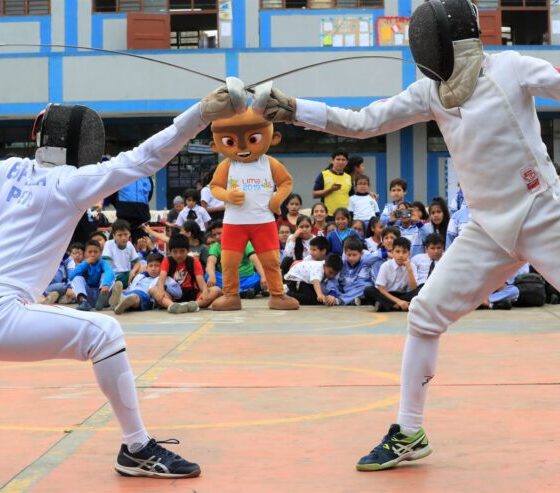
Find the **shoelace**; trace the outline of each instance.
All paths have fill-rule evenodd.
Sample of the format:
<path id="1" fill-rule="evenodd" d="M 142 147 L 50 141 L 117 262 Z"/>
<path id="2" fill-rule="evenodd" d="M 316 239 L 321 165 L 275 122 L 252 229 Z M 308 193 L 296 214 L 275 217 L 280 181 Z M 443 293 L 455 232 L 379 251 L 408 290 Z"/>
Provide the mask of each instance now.
<path id="1" fill-rule="evenodd" d="M 154 453 L 163 458 L 177 459 L 177 458 L 181 459 L 181 457 L 171 451 L 160 445 L 161 444 L 172 444 L 176 445 L 181 443 L 178 439 L 171 438 L 171 439 L 157 441 L 153 438 L 148 442 L 148 447 L 151 447 Z"/>
<path id="2" fill-rule="evenodd" d="M 388 434 L 386 435 L 385 435 L 380 444 L 379 444 L 369 453 L 372 453 L 380 451 L 384 449 L 384 445 L 389 444 L 391 441 L 391 436 L 392 435 Z"/>

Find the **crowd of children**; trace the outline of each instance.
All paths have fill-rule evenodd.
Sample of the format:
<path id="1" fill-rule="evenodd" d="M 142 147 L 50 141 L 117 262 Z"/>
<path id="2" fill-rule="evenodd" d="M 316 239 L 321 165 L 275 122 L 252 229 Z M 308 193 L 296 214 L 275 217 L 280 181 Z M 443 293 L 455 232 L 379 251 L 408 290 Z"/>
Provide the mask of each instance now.
<path id="1" fill-rule="evenodd" d="M 443 198 L 435 197 L 427 207 L 420 201 L 406 202 L 407 182 L 400 178 L 392 180 L 389 187 L 391 200 L 380 210 L 365 170 L 364 159 L 354 155 L 348 160 L 352 184 L 347 207 L 337 207 L 330 216 L 323 201 L 312 204 L 310 216 L 301 214 L 302 197 L 294 192 L 287 197 L 277 220 L 281 257 L 281 268 L 287 294 L 297 299 L 301 305 L 372 305 L 375 311 L 407 311 L 410 301 L 422 288 L 444 254 L 470 219 L 470 212 L 460 190 L 451 202 L 452 212 Z M 126 221 L 116 220 L 111 226 L 109 240 L 104 231 L 94 231 L 85 245 L 77 243 L 71 244 L 43 298 L 42 303 L 77 303 L 77 310 L 101 310 L 109 308 L 119 315 L 127 311 L 161 308 L 173 314 L 192 312 L 208 307 L 222 294 L 221 257 L 221 221 L 215 212 L 224 204 L 211 202 L 206 193 L 203 203 L 197 190 L 189 190 L 174 199 L 175 217 L 168 217 L 165 232 L 146 224 L 135 243 L 131 243 L 131 227 Z M 268 296 L 266 278 L 253 246 L 248 243 L 239 267 L 241 298 Z M 510 309 L 519 296 L 514 276 L 488 299 L 481 301 L 481 308 Z M 208 210 L 209 199 L 214 208 L 211 217 Z M 526 266 L 517 274 L 522 275 L 530 268 Z"/>

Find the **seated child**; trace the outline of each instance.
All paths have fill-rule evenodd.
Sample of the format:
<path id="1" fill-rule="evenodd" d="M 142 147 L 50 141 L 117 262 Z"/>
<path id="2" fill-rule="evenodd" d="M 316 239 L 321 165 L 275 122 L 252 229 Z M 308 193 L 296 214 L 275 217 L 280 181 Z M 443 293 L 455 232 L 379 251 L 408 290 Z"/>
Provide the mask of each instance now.
<path id="1" fill-rule="evenodd" d="M 424 246 L 426 250 L 426 253 L 415 255 L 411 260 L 417 269 L 417 282 L 419 288 L 423 286 L 441 258 L 444 252 L 445 239 L 437 233 L 432 233 L 427 236 L 424 241 Z"/>
<path id="2" fill-rule="evenodd" d="M 284 252 L 284 257 L 281 264 L 281 268 L 283 275 L 285 275 L 294 261 L 300 261 L 310 254 L 309 248 L 310 246 L 310 242 L 314 237 L 312 233 L 312 221 L 308 216 L 300 215 L 296 221 L 296 232 L 290 236 L 287 241 Z"/>
<path id="3" fill-rule="evenodd" d="M 515 278 L 520 275 L 529 273 L 530 268 L 529 264 L 525 264 L 494 291 L 482 304 L 483 307 L 489 308 L 495 310 L 510 310 L 515 302 L 517 301 L 520 295 L 519 289 L 515 284 Z"/>
<path id="4" fill-rule="evenodd" d="M 367 223 L 371 218 L 379 215 L 380 211 L 377 201 L 371 196 L 369 188 L 370 186 L 370 179 L 365 175 L 358 175 L 356 178 L 354 187 L 355 191 L 354 195 L 350 196 L 348 209 L 352 214 L 354 219 L 360 220 Z"/>
<path id="5" fill-rule="evenodd" d="M 384 228 L 380 220 L 377 216 L 373 216 L 368 223 L 365 241 L 366 249 L 371 252 L 375 252 L 380 244 L 382 239 L 381 234 Z"/>
<path id="6" fill-rule="evenodd" d="M 407 238 L 400 237 L 394 240 L 392 253 L 393 258 L 382 265 L 380 269 L 374 286 L 369 287 L 364 290 L 364 299 L 374 304 L 374 311 L 388 311 L 397 310 L 408 311 L 409 303 L 418 292 L 416 277 L 416 267 L 409 259 L 411 244 Z"/>
<path id="7" fill-rule="evenodd" d="M 94 240 L 98 241 L 103 251 L 105 245 L 107 241 L 107 237 L 105 233 L 104 232 L 100 230 L 95 230 L 97 231 L 94 231 L 89 235 L 88 240 Z"/>
<path id="8" fill-rule="evenodd" d="M 327 238 L 329 242 L 329 252 L 342 256 L 343 252 L 343 243 L 346 238 L 352 235 L 357 237 L 358 235 L 353 229 L 349 228 L 350 220 L 350 214 L 346 208 L 339 208 L 334 211 L 335 230 L 328 233 Z"/>
<path id="9" fill-rule="evenodd" d="M 329 245 L 327 238 L 323 236 L 316 236 L 310 240 L 309 247 L 309 254 L 302 260 L 307 260 L 322 261 L 326 259 L 328 251 Z"/>
<path id="10" fill-rule="evenodd" d="M 147 264 L 147 258 L 152 254 L 162 254 L 162 253 L 153 242 L 150 237 L 149 233 L 145 231 L 141 231 L 138 236 L 136 243 L 136 249 L 142 268 L 145 268 Z"/>
<path id="11" fill-rule="evenodd" d="M 284 257 L 285 248 L 286 248 L 287 241 L 291 233 L 289 225 L 282 224 L 278 226 L 279 245 L 280 255 L 280 261 L 282 261 Z"/>
<path id="12" fill-rule="evenodd" d="M 344 253 L 342 270 L 339 276 L 339 298 L 342 305 L 361 305 L 364 289 L 372 285 L 370 273 L 371 268 L 374 262 L 379 258 L 375 255 L 363 250 L 363 244 L 361 240 L 356 237 L 350 236 L 344 242 Z"/>
<path id="13" fill-rule="evenodd" d="M 381 222 L 384 227 L 389 222 L 391 214 L 404 200 L 405 195 L 407 190 L 407 183 L 404 179 L 400 178 L 396 178 L 391 181 L 389 187 L 389 192 L 393 202 L 387 202 L 380 216 Z"/>
<path id="14" fill-rule="evenodd" d="M 262 268 L 254 249 L 249 241 L 246 247 L 239 268 L 240 288 L 240 296 L 244 298 L 254 298 L 256 294 L 262 289 L 266 291 L 266 282 Z M 212 230 L 214 241 L 209 249 L 206 268 L 207 278 L 208 287 L 216 286 L 220 288 L 223 286 L 220 260 L 221 256 L 221 245 L 222 221 L 217 221 L 213 226 Z"/>
<path id="15" fill-rule="evenodd" d="M 370 276 L 372 283 L 374 284 L 382 264 L 391 259 L 394 240 L 401 237 L 399 228 L 389 226 L 384 228 L 381 234 L 381 242 L 374 254 L 378 258 L 372 265 Z"/>
<path id="16" fill-rule="evenodd" d="M 160 253 L 151 253 L 146 260 L 146 271 L 142 272 L 135 277 L 127 290 L 123 292 L 123 295 L 114 309 L 115 314 L 119 315 L 128 310 L 138 310 L 143 311 L 152 309 L 156 306 L 152 295 L 160 277 L 161 266 L 164 256 Z M 182 291 L 180 286 L 172 277 L 166 277 L 164 288 L 174 300 L 182 297 Z"/>
<path id="17" fill-rule="evenodd" d="M 85 246 L 82 243 L 76 242 L 70 245 L 68 249 L 70 256 L 69 260 L 66 267 L 69 273 L 78 265 L 83 261 L 84 257 Z"/>
<path id="18" fill-rule="evenodd" d="M 169 248 L 170 256 L 163 259 L 158 282 L 151 293 L 155 301 L 169 312 L 174 314 L 192 312 L 208 307 L 212 302 L 222 294 L 221 289 L 217 287 L 208 287 L 204 279 L 202 266 L 198 258 L 189 255 L 189 241 L 183 234 L 173 234 L 169 241 Z M 166 280 L 168 276 L 174 279 L 181 287 L 181 296 L 174 299 L 165 289 Z"/>
<path id="19" fill-rule="evenodd" d="M 68 253 L 65 253 L 52 280 L 44 291 L 43 295 L 38 303 L 50 305 L 56 303 L 61 297 L 65 296 L 71 290 L 68 278 L 68 271 L 67 266 L 71 258 Z"/>
<path id="20" fill-rule="evenodd" d="M 342 259 L 337 255 L 331 254 L 323 261 L 305 260 L 294 264 L 285 276 L 288 287 L 288 295 L 297 299 L 301 305 L 312 305 L 323 304 L 331 306 L 337 303 L 336 292 L 331 290 L 328 281 L 334 279 L 340 271 L 342 267 Z"/>
<path id="21" fill-rule="evenodd" d="M 210 215 L 205 208 L 200 205 L 200 192 L 194 189 L 190 189 L 185 192 L 185 206 L 179 214 L 175 223 L 176 227 L 182 227 L 187 220 L 194 220 L 199 226 L 202 232 L 206 231 L 206 228 L 211 219 Z"/>
<path id="22" fill-rule="evenodd" d="M 122 283 L 121 289 L 127 287 L 129 282 L 140 270 L 141 265 L 139 261 L 139 257 L 134 247 L 130 241 L 131 233 L 131 228 L 129 222 L 119 219 L 113 223 L 111 227 L 113 239 L 107 241 L 104 248 L 102 257 L 110 263 L 116 278 L 116 281 Z"/>
<path id="23" fill-rule="evenodd" d="M 73 291 L 76 295 L 78 303 L 77 309 L 83 311 L 90 311 L 95 304 L 95 310 L 101 310 L 108 305 L 111 287 L 115 280 L 114 273 L 109 263 L 101 258 L 102 251 L 99 243 L 94 240 L 90 240 L 86 243 L 85 258 L 69 275 Z"/>

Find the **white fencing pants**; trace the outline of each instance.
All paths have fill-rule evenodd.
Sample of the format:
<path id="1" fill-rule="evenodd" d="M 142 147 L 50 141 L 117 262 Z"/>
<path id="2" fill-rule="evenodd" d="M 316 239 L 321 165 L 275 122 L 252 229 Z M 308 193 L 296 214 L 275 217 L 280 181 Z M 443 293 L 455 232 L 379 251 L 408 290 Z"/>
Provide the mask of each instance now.
<path id="1" fill-rule="evenodd" d="M 417 297 L 412 300 L 408 319 L 409 336 L 406 341 L 401 376 L 401 399 L 398 423 L 408 430 L 418 429 L 422 422 L 428 384 L 434 375 L 437 358 L 438 344 L 433 340 L 446 331 L 449 325 L 474 309 L 508 278 L 513 274 L 527 261 L 554 286 L 560 289 L 560 202 L 553 200 L 551 191 L 547 191 L 536 198 L 521 229 L 515 251 L 512 256 L 501 247 L 475 222 L 469 223 L 444 256 Z"/>
<path id="2" fill-rule="evenodd" d="M 0 297 L 0 361 L 35 361 L 53 359 L 70 359 L 98 361 L 125 348 L 123 333 L 119 323 L 114 319 L 105 315 L 78 311 L 67 307 L 32 304 L 25 304 L 14 295 Z"/>

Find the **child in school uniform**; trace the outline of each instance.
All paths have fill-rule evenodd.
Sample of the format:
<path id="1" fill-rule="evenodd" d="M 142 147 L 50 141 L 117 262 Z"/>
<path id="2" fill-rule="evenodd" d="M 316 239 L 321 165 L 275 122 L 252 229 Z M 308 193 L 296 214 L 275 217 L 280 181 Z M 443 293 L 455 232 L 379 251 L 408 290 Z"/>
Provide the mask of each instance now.
<path id="1" fill-rule="evenodd" d="M 288 239 L 285 246 L 283 259 L 281 265 L 281 269 L 283 274 L 287 273 L 290 267 L 294 261 L 300 261 L 310 254 L 310 241 L 315 237 L 312 233 L 312 220 L 307 216 L 301 215 L 297 217 L 296 226 L 296 231 Z"/>
<path id="2" fill-rule="evenodd" d="M 188 220 L 192 220 L 196 221 L 202 232 L 206 231 L 206 228 L 211 219 L 211 217 L 207 210 L 199 204 L 200 200 L 200 192 L 194 189 L 190 189 L 185 192 L 185 206 L 179 214 L 174 225 L 180 228 Z"/>
<path id="3" fill-rule="evenodd" d="M 377 201 L 371 196 L 369 188 L 370 186 L 370 179 L 365 175 L 358 175 L 355 180 L 355 194 L 350 196 L 348 209 L 352 215 L 353 219 L 364 221 L 366 224 L 373 216 L 377 217 L 380 212 Z"/>
<path id="4" fill-rule="evenodd" d="M 370 273 L 371 267 L 377 259 L 375 255 L 363 250 L 363 244 L 357 237 L 351 236 L 344 241 L 344 257 L 342 270 L 339 276 L 339 298 L 342 305 L 361 305 L 364 293 L 364 289 L 372 285 Z"/>
<path id="5" fill-rule="evenodd" d="M 397 310 L 408 311 L 409 304 L 413 297 L 417 295 L 419 291 L 417 286 L 416 275 L 416 267 L 410 260 L 410 241 L 406 238 L 401 237 L 394 240 L 392 253 L 393 258 L 382 265 L 377 276 L 374 286 L 369 287 L 364 290 L 364 296 L 365 300 L 371 302 L 374 306 L 374 311 L 380 312 Z"/>
<path id="6" fill-rule="evenodd" d="M 445 240 L 438 233 L 432 233 L 425 238 L 424 245 L 426 252 L 412 257 L 412 263 L 416 266 L 417 272 L 417 279 L 418 287 L 420 288 L 424 285 L 428 278 L 432 273 L 443 254 L 444 250 Z"/>
<path id="7" fill-rule="evenodd" d="M 131 282 L 128 289 L 122 293 L 122 296 L 114 308 L 115 314 L 119 315 L 127 311 L 137 310 L 141 311 L 152 310 L 155 306 L 155 301 L 152 295 L 158 282 L 161 269 L 161 263 L 165 257 L 160 253 L 150 253 L 146 259 L 146 270 L 138 274 Z M 164 289 L 173 299 L 177 299 L 181 298 L 182 294 L 181 286 L 172 278 L 168 276 L 165 281 Z"/>
<path id="8" fill-rule="evenodd" d="M 140 271 L 141 265 L 139 255 L 130 241 L 131 233 L 130 224 L 124 220 L 116 220 L 111 227 L 113 239 L 107 241 L 103 249 L 102 258 L 110 263 L 116 278 L 116 282 L 120 284 L 115 286 L 118 289 L 126 288 L 130 280 Z"/>
<path id="9" fill-rule="evenodd" d="M 420 218 L 417 212 L 414 211 L 411 205 L 407 202 L 402 202 L 391 214 L 390 219 L 387 225 L 398 227 L 401 233 L 401 237 L 407 238 L 411 243 L 411 256 L 418 253 L 422 253 L 422 244 L 418 245 L 417 240 L 419 230 L 418 229 L 417 223 L 421 222 Z"/>
<path id="10" fill-rule="evenodd" d="M 365 241 L 365 245 L 368 251 L 374 253 L 377 249 L 381 242 L 381 234 L 383 230 L 383 226 L 380 220 L 377 216 L 373 216 L 368 223 Z"/>
<path id="11" fill-rule="evenodd" d="M 343 243 L 346 238 L 351 235 L 357 236 L 357 233 L 349 227 L 350 221 L 351 220 L 349 211 L 345 208 L 339 208 L 334 211 L 335 230 L 328 233 L 327 238 L 329 242 L 329 252 L 342 256 L 343 252 Z"/>
<path id="12" fill-rule="evenodd" d="M 335 279 L 342 267 L 342 261 L 340 257 L 334 254 L 330 254 L 324 261 L 304 260 L 293 265 L 284 277 L 287 282 L 288 292 L 288 296 L 292 296 L 299 301 L 300 305 L 312 305 L 323 304 L 330 306 L 337 304 L 336 291 L 334 287 L 337 284 L 331 286 L 328 282 Z"/>
<path id="13" fill-rule="evenodd" d="M 446 243 L 446 249 L 448 249 L 456 238 L 461 235 L 462 232 L 466 225 L 470 222 L 471 218 L 471 213 L 468 205 L 464 202 L 462 207 L 452 215 L 449 221 L 447 232 Z"/>
<path id="14" fill-rule="evenodd" d="M 326 237 L 322 236 L 316 236 L 310 240 L 309 247 L 309 254 L 303 260 L 308 260 L 321 261 L 325 260 L 328 254 L 329 243 Z"/>
<path id="15" fill-rule="evenodd" d="M 111 289 L 115 280 L 115 276 L 110 264 L 101 258 L 102 253 L 100 244 L 94 240 L 90 240 L 86 243 L 85 254 L 85 258 L 69 275 L 73 292 L 75 293 L 78 303 L 77 310 L 84 311 L 90 311 L 94 305 L 96 310 L 101 310 L 107 306 Z"/>
<path id="16" fill-rule="evenodd" d="M 372 265 L 370 272 L 371 283 L 374 284 L 382 264 L 391 259 L 394 240 L 401 237 L 399 228 L 388 226 L 383 229 L 381 236 L 381 242 L 375 252 L 371 252 L 376 256 L 376 259 Z"/>
<path id="17" fill-rule="evenodd" d="M 389 222 L 391 214 L 404 200 L 405 195 L 407 190 L 407 181 L 401 178 L 397 178 L 390 181 L 389 192 L 393 202 L 386 203 L 380 217 L 381 223 L 385 226 Z"/>

